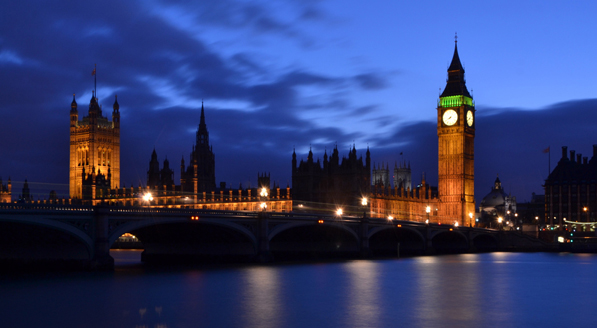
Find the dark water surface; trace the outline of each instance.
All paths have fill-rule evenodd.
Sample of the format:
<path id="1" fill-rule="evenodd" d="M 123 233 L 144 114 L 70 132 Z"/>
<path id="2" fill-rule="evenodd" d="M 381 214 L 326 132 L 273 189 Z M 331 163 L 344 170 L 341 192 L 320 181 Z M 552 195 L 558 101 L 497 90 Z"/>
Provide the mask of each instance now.
<path id="1" fill-rule="evenodd" d="M 149 269 L 138 264 L 139 251 L 113 251 L 117 267 L 112 273 L 70 273 L 26 274 L 0 277 L 0 327 L 295 327 L 597 327 L 597 255 L 534 253 L 498 253 L 454 255 L 381 260 L 360 260 L 330 263 L 288 264 L 195 268 Z"/>

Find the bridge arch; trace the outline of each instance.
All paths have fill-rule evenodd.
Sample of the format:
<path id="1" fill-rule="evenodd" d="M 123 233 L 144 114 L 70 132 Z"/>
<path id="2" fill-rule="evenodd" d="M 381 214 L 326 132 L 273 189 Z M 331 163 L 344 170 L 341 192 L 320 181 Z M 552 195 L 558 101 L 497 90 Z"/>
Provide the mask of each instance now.
<path id="1" fill-rule="evenodd" d="M 368 237 L 370 238 L 374 235 L 382 231 L 391 229 L 392 230 L 397 229 L 401 229 L 409 231 L 417 235 L 422 239 L 420 240 L 425 240 L 425 238 L 421 232 L 414 228 L 405 226 L 399 228 L 394 225 L 387 225 L 385 226 L 379 226 L 372 229 L 368 232 Z"/>
<path id="2" fill-rule="evenodd" d="M 342 224 L 334 222 L 325 222 L 320 224 L 314 222 L 308 221 L 306 222 L 296 222 L 280 224 L 275 226 L 270 232 L 268 236 L 268 240 L 270 241 L 277 235 L 287 230 L 299 227 L 306 226 L 313 226 L 318 225 L 337 228 L 352 235 L 355 239 L 355 240 L 359 241 L 360 239 L 356 232 L 352 229 Z"/>
<path id="3" fill-rule="evenodd" d="M 497 234 L 484 233 L 482 234 L 478 234 L 472 237 L 472 244 L 477 252 L 488 252 L 497 251 L 499 248 L 499 239 Z"/>
<path id="4" fill-rule="evenodd" d="M 411 254 L 409 255 L 423 254 L 426 247 L 426 240 L 423 234 L 416 228 L 406 226 L 398 227 L 395 225 L 386 225 L 373 228 L 368 232 L 369 240 L 369 247 L 373 256 L 396 256 L 398 251 L 403 254 Z"/>
<path id="5" fill-rule="evenodd" d="M 284 223 L 274 227 L 269 235 L 269 248 L 271 253 L 275 259 L 292 259 L 335 258 L 352 258 L 358 254 L 360 250 L 360 239 L 357 234 L 351 227 L 340 223 L 332 222 L 319 223 L 316 221 Z"/>
<path id="6" fill-rule="evenodd" d="M 54 230 L 65 233 L 68 235 L 73 237 L 84 245 L 86 251 L 89 259 L 92 259 L 94 255 L 94 243 L 91 237 L 84 231 L 70 224 L 54 219 L 41 218 L 21 217 L 14 219 L 10 217 L 0 217 L 0 222 L 21 224 L 24 225 L 31 225 Z M 91 225 L 91 221 L 88 221 L 88 229 L 92 229 Z"/>
<path id="7" fill-rule="evenodd" d="M 447 229 L 445 230 L 439 230 L 432 232 L 430 237 L 433 248 L 439 253 L 460 253 L 467 252 L 469 248 L 469 241 L 466 235 L 460 231 L 456 229 L 451 230 Z"/>
<path id="8" fill-rule="evenodd" d="M 227 228 L 238 232 L 250 239 L 256 249 L 257 245 L 257 237 L 247 228 L 241 225 L 229 221 L 207 218 L 203 218 L 196 222 L 189 222 L 189 218 L 170 218 L 158 220 L 137 220 L 126 223 L 119 226 L 110 233 L 109 239 L 109 245 L 112 245 L 122 234 L 147 227 L 165 224 L 178 223 L 201 224 L 209 224 Z"/>

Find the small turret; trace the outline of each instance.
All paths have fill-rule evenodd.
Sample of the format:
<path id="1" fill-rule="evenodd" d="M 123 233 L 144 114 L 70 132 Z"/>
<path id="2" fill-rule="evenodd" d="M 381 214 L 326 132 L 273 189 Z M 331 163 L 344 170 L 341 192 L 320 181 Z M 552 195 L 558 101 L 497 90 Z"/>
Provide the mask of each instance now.
<path id="1" fill-rule="evenodd" d="M 89 106 L 89 124 L 92 129 L 97 125 L 97 123 L 98 115 L 100 111 L 99 106 L 96 100 L 94 91 L 92 91 L 92 95 Z"/>
<path id="2" fill-rule="evenodd" d="M 77 103 L 75 99 L 75 94 L 73 94 L 73 101 L 71 102 L 70 119 L 70 126 L 75 128 L 78 122 L 78 116 Z"/>
<path id="3" fill-rule="evenodd" d="M 112 121 L 113 121 L 114 128 L 115 128 L 119 129 L 120 125 L 120 119 L 119 104 L 117 100 L 117 95 L 115 95 L 115 101 L 113 105 Z"/>

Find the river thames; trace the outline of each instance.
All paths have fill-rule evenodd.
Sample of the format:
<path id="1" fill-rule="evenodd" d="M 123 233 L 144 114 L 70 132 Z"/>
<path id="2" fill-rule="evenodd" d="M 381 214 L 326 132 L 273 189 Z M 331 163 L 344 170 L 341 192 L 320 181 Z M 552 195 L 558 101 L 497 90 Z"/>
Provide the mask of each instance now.
<path id="1" fill-rule="evenodd" d="M 414 257 L 410 258 L 335 262 L 232 266 L 147 268 L 139 263 L 139 251 L 112 251 L 116 266 L 115 272 L 31 273 L 0 276 L 1 327 L 305 327 L 594 327 L 597 323 L 597 255 L 559 253 L 493 253 Z"/>

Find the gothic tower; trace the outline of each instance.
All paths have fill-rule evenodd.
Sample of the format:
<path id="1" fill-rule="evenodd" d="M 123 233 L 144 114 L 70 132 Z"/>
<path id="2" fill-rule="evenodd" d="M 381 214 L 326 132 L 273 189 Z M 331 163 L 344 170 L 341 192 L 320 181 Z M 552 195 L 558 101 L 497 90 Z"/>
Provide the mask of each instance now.
<path id="1" fill-rule="evenodd" d="M 195 150 L 197 170 L 197 177 L 198 191 L 211 191 L 215 190 L 215 160 L 212 148 L 209 142 L 209 134 L 206 126 L 203 103 L 202 105 L 199 128 L 196 134 L 196 148 Z"/>
<path id="2" fill-rule="evenodd" d="M 458 221 L 462 225 L 468 225 L 470 221 L 470 214 L 475 214 L 474 191 L 474 149 L 475 123 L 475 109 L 472 97 L 466 88 L 463 68 L 460 61 L 456 43 L 453 57 L 448 70 L 448 78 L 446 86 L 438 101 L 437 114 L 438 150 L 438 190 L 441 206 L 439 215 L 446 220 Z"/>
<path id="3" fill-rule="evenodd" d="M 102 115 L 102 110 L 93 92 L 90 102 L 88 115 L 79 120 L 77 105 L 74 94 L 70 112 L 70 156 L 69 179 L 69 193 L 71 198 L 83 199 L 83 181 L 95 181 L 96 173 L 107 173 L 109 187 L 116 190 L 120 184 L 120 120 L 119 105 L 116 98 L 113 106 L 112 121 Z M 84 196 L 95 198 L 95 188 L 89 188 L 92 194 Z"/>
<path id="4" fill-rule="evenodd" d="M 214 191 L 216 187 L 215 180 L 215 156 L 212 148 L 209 142 L 209 133 L 206 124 L 203 103 L 202 106 L 199 126 L 196 134 L 196 143 L 191 153 L 190 160 L 190 164 L 184 172 L 184 157 L 181 163 L 181 184 L 183 187 L 183 191 L 196 194 L 204 192 L 209 192 Z"/>

